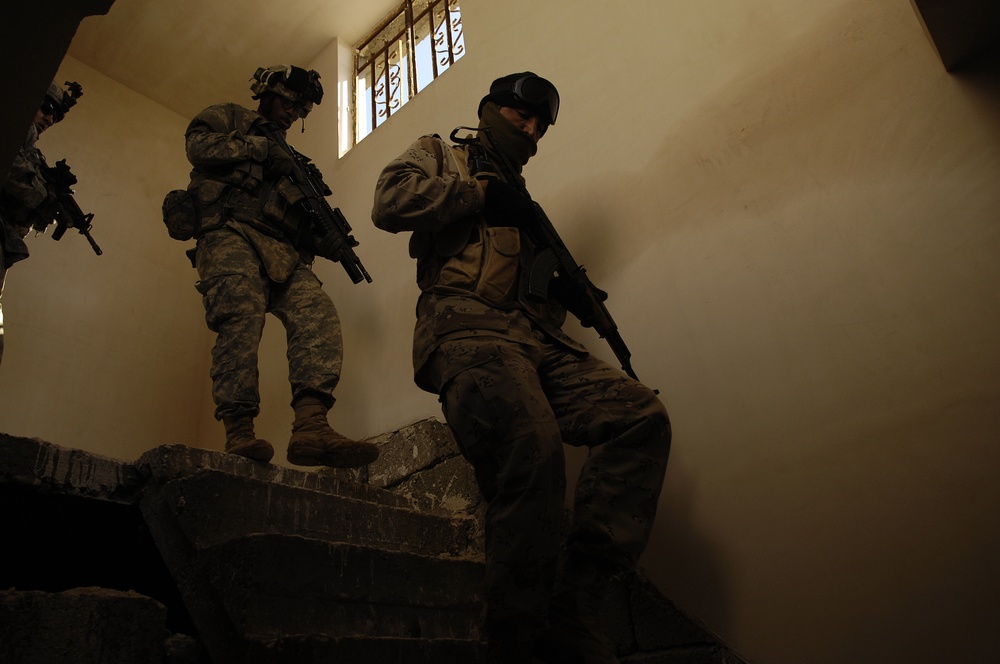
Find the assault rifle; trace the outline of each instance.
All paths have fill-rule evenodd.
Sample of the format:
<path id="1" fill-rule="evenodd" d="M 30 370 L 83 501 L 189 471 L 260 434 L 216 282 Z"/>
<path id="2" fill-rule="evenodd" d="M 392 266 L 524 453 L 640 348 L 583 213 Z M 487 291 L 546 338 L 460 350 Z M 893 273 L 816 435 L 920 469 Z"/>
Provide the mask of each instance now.
<path id="1" fill-rule="evenodd" d="M 319 237 L 333 236 L 342 240 L 342 248 L 333 256 L 324 257 L 341 263 L 352 282 L 356 284 L 363 279 L 369 283 L 373 280 L 352 248 L 360 244 L 351 234 L 352 228 L 339 209 L 331 207 L 325 197 L 333 193 L 323 180 L 321 172 L 309 159 L 290 146 L 280 134 L 267 127 L 263 132 L 271 140 L 275 141 L 292 156 L 295 166 L 289 176 L 293 183 L 297 185 L 303 195 L 300 204 L 312 222 L 314 233 Z"/>
<path id="2" fill-rule="evenodd" d="M 575 302 L 578 306 L 568 307 L 581 321 L 585 326 L 592 327 L 608 343 L 626 374 L 638 381 L 631 363 L 631 353 L 622 338 L 615 322 L 604 303 L 608 296 L 606 292 L 596 287 L 586 274 L 586 270 L 575 261 L 551 222 L 539 204 L 532 199 L 524 183 L 487 126 L 472 130 L 482 132 L 500 160 L 500 178 L 513 187 L 529 201 L 535 213 L 532 222 L 523 229 L 536 248 L 536 254 L 527 274 L 526 296 L 539 303 L 548 301 L 550 283 L 557 276 L 568 281 Z M 469 146 L 472 159 L 480 162 L 480 168 L 491 163 L 483 147 L 476 138 L 459 139 L 456 135 L 459 130 L 472 129 L 468 127 L 459 127 L 450 134 L 453 141 Z"/>
<path id="3" fill-rule="evenodd" d="M 60 240 L 68 228 L 74 228 L 86 238 L 97 255 L 102 255 L 102 251 L 90 233 L 92 226 L 93 213 L 84 213 L 76 202 L 71 187 L 77 183 L 77 179 L 64 159 L 59 161 L 53 167 L 43 166 L 43 177 L 55 192 L 55 200 L 52 207 L 56 228 L 52 234 L 53 240 Z"/>

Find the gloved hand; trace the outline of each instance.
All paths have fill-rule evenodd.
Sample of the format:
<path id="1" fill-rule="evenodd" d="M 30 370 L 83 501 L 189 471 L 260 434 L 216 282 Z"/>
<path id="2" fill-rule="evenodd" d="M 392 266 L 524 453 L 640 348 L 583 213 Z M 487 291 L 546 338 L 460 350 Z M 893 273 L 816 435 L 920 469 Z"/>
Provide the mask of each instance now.
<path id="1" fill-rule="evenodd" d="M 345 247 L 345 240 L 338 234 L 332 232 L 315 238 L 316 255 L 326 258 L 333 261 L 338 261 L 341 257 L 341 253 Z"/>
<path id="2" fill-rule="evenodd" d="M 292 156 L 285 150 L 276 141 L 268 140 L 268 156 L 264 164 L 265 173 L 277 177 L 290 175 L 294 167 L 294 162 Z"/>
<path id="3" fill-rule="evenodd" d="M 536 214 L 533 202 L 525 196 L 516 188 L 499 179 L 490 179 L 486 191 L 486 206 L 483 212 L 491 226 L 507 226 L 522 227 L 532 221 Z"/>
<path id="4" fill-rule="evenodd" d="M 558 275 L 549 282 L 549 296 L 578 318 L 583 327 L 593 327 L 591 299 L 585 286 L 577 280 L 562 275 Z M 593 295 L 600 302 L 606 301 L 609 294 L 593 286 Z"/>
<path id="5" fill-rule="evenodd" d="M 316 235 L 316 255 L 334 261 L 339 261 L 341 258 L 341 253 L 345 247 L 354 247 L 358 246 L 358 241 L 353 236 L 349 237 L 347 242 L 337 233 L 328 233 L 325 235 Z"/>

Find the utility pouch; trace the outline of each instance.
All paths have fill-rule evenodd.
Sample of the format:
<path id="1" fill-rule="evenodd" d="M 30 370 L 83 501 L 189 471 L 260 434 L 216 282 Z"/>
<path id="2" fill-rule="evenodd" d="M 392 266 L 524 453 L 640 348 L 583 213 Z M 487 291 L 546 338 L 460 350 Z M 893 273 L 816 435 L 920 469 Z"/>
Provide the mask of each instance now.
<path id="1" fill-rule="evenodd" d="M 162 209 L 164 223 L 170 237 L 176 240 L 185 241 L 193 238 L 200 228 L 200 219 L 196 202 L 190 192 L 185 189 L 171 190 L 164 199 Z"/>

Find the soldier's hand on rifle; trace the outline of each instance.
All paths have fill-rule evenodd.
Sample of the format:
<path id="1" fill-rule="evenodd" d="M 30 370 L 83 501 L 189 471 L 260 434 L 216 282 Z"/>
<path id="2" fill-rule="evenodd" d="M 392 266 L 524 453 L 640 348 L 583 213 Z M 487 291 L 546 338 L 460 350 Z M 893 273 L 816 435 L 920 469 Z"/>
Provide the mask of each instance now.
<path id="1" fill-rule="evenodd" d="M 580 320 L 582 327 L 593 327 L 593 309 L 586 287 L 577 280 L 557 274 L 549 283 L 549 297 L 554 299 Z M 594 296 L 603 302 L 609 297 L 606 292 L 594 287 L 593 292 Z"/>
<path id="2" fill-rule="evenodd" d="M 268 156 L 264 164 L 265 170 L 269 175 L 279 176 L 286 176 L 292 173 L 294 166 L 294 162 L 292 156 L 275 141 L 268 140 Z"/>
<path id="3" fill-rule="evenodd" d="M 499 179 L 492 179 L 484 189 L 486 194 L 486 205 L 484 213 L 491 226 L 512 226 L 519 227 L 527 223 L 534 217 L 535 211 L 532 201 L 526 197 L 516 188 Z"/>
<path id="4" fill-rule="evenodd" d="M 316 251 L 316 255 L 335 261 L 341 260 L 343 251 L 347 245 L 347 243 L 341 234 L 331 232 L 326 234 L 316 236 L 315 241 Z M 356 240 L 353 246 L 357 246 Z"/>

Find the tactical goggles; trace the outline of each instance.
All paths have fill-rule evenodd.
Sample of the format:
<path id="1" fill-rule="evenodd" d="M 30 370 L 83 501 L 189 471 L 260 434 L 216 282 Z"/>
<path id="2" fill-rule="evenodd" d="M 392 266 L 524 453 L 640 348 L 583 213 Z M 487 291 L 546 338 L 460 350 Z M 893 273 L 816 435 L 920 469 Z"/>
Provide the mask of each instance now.
<path id="1" fill-rule="evenodd" d="M 548 124 L 555 124 L 559 108 L 559 96 L 555 87 L 546 79 L 532 75 L 528 75 L 514 81 L 510 91 L 516 100 L 531 108 L 536 108 L 547 112 L 548 117 L 544 118 Z"/>
<path id="2" fill-rule="evenodd" d="M 54 100 L 48 97 L 46 97 L 40 106 L 40 109 L 43 115 L 53 116 L 54 122 L 60 122 L 65 117 L 65 112 L 61 106 Z"/>

